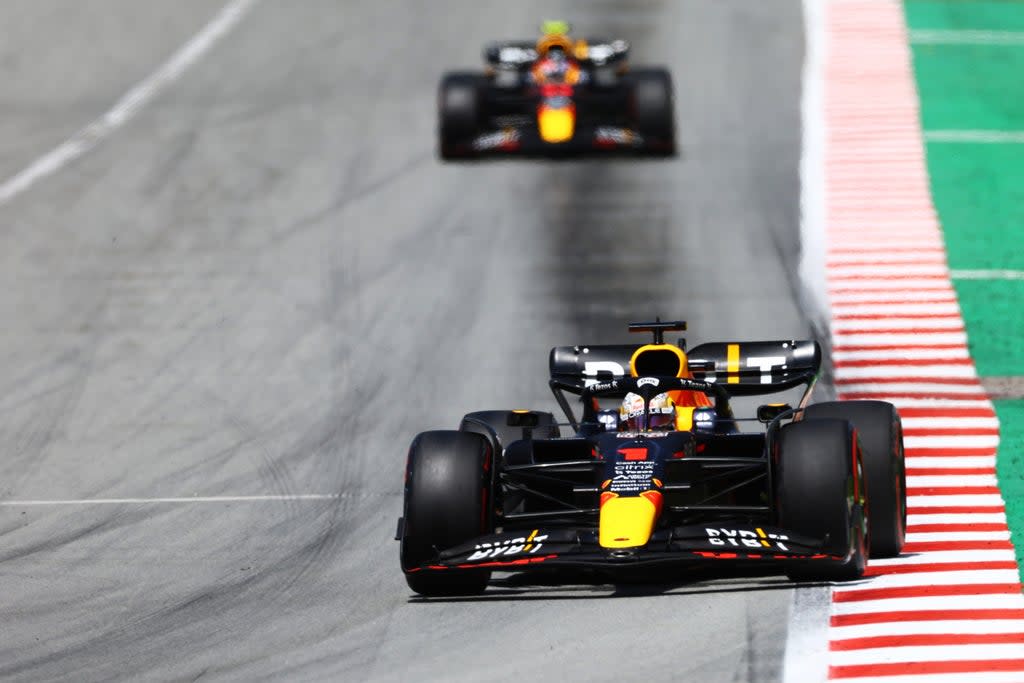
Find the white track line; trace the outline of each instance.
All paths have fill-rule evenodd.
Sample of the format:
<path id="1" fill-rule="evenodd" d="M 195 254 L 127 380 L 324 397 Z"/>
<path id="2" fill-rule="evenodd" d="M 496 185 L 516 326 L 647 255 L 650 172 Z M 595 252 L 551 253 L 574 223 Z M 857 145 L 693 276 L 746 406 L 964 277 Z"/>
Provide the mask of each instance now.
<path id="1" fill-rule="evenodd" d="M 236 496 L 210 496 L 135 498 L 83 499 L 48 500 L 37 499 L 21 500 L 6 500 L 0 501 L 0 507 L 59 506 L 84 506 L 107 505 L 146 504 L 218 503 L 247 502 L 278 502 L 332 500 L 344 497 L 340 494 L 294 494 L 290 495 L 258 495 Z"/>
<path id="2" fill-rule="evenodd" d="M 0 205 L 5 204 L 40 180 L 56 172 L 88 151 L 135 116 L 141 108 L 194 64 L 234 27 L 255 4 L 257 0 L 232 0 L 197 34 L 177 51 L 168 61 L 121 97 L 110 110 L 74 134 L 68 139 L 15 175 L 0 184 Z"/>
<path id="3" fill-rule="evenodd" d="M 950 272 L 951 278 L 962 280 L 1024 280 L 1024 271 L 1018 270 L 954 270 Z"/>
<path id="4" fill-rule="evenodd" d="M 991 144 L 1024 143 L 1024 131 L 974 130 L 932 130 L 924 132 L 924 140 L 929 143 L 942 143 Z"/>
<path id="5" fill-rule="evenodd" d="M 910 42 L 914 44 L 925 44 L 934 45 L 938 44 L 955 45 L 983 45 L 1024 46 L 1024 31 L 968 30 L 915 29 L 908 31 Z"/>
<path id="6" fill-rule="evenodd" d="M 812 321 L 826 330 L 831 316 L 827 294 L 825 223 L 824 149 L 826 136 L 823 113 L 824 19 L 825 8 L 821 0 L 803 0 L 805 52 L 802 74 L 801 120 L 802 128 L 800 171 L 801 242 L 802 248 L 799 268 L 803 297 L 809 307 Z M 782 678 L 783 683 L 802 683 L 808 681 L 824 681 L 828 674 L 828 640 L 831 593 L 828 587 L 798 587 L 792 595 L 784 655 Z"/>

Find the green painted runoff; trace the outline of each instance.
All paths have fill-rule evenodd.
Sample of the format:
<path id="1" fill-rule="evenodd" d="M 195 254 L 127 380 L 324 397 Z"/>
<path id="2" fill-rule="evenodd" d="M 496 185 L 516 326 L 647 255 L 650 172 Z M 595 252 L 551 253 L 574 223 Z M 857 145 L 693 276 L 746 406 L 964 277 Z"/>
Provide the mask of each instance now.
<path id="1" fill-rule="evenodd" d="M 975 130 L 1019 132 L 1024 130 L 1024 2 L 982 2 L 905 0 L 908 28 L 916 30 L 1023 32 L 1021 44 L 912 44 L 912 51 L 924 130 Z M 1024 270 L 1024 143 L 947 143 L 927 143 L 927 159 L 933 198 L 943 229 L 950 265 L 955 270 Z M 1024 280 L 1000 279 L 955 279 L 955 286 L 968 332 L 969 346 L 980 376 L 1024 376 Z M 996 468 L 1019 565 L 1024 570 L 1024 400 L 998 400 L 995 405 L 1002 429 Z M 985 36 L 976 36 L 978 43 L 985 43 Z"/>

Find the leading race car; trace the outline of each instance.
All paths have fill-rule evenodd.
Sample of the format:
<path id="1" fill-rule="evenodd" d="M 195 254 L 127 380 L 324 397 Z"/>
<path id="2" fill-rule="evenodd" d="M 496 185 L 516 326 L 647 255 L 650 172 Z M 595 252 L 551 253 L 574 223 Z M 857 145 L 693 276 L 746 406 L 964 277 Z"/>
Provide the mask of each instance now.
<path id="1" fill-rule="evenodd" d="M 424 432 L 415 437 L 408 453 L 403 510 L 396 537 L 401 543 L 401 566 L 411 590 L 426 596 L 475 594 L 486 590 L 492 571 L 526 571 L 557 567 L 588 568 L 614 574 L 656 565 L 687 566 L 706 562 L 769 564 L 797 580 L 850 580 L 862 577 L 868 557 L 898 556 L 904 543 L 906 520 L 905 472 L 901 424 L 893 405 L 879 401 L 808 403 L 822 361 L 819 345 L 811 340 L 706 343 L 685 352 L 685 344 L 663 343 L 665 331 L 686 329 L 683 321 L 630 324 L 630 330 L 653 332 L 652 344 L 555 347 L 550 354 L 550 386 L 568 421 L 560 426 L 551 413 L 521 410 L 490 410 L 466 414 L 458 430 Z M 733 414 L 731 397 L 765 394 L 804 387 L 798 406 L 768 402 L 749 420 Z M 580 396 L 583 414 L 577 419 L 566 393 Z M 608 409 L 608 399 L 621 403 L 618 410 Z"/>
<path id="2" fill-rule="evenodd" d="M 628 69 L 628 44 L 623 40 L 606 41 L 569 38 L 569 26 L 564 22 L 546 22 L 541 39 L 535 42 L 504 42 L 487 45 L 483 52 L 488 65 L 486 72 L 454 72 L 445 74 L 440 85 L 438 104 L 440 157 L 447 160 L 480 158 L 486 156 L 531 156 L 566 157 L 593 154 L 625 153 L 630 155 L 669 156 L 676 153 L 672 84 L 666 68 Z"/>

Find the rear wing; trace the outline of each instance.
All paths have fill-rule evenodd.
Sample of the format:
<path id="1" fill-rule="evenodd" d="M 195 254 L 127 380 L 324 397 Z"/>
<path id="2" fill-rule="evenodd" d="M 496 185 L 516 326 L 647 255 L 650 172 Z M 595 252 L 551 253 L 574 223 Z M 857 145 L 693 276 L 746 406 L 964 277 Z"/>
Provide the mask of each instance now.
<path id="1" fill-rule="evenodd" d="M 821 367 L 821 347 L 814 340 L 782 340 L 776 341 L 723 342 L 701 344 L 688 351 L 688 366 L 695 379 L 722 384 L 732 396 L 770 394 L 814 382 Z M 587 386 L 596 382 L 629 375 L 629 361 L 641 344 L 620 345 L 562 346 L 552 348 L 549 359 L 551 386 L 578 394 Z"/>
<path id="2" fill-rule="evenodd" d="M 485 45 L 483 51 L 484 61 L 492 66 L 520 69 L 528 68 L 539 58 L 535 41 L 503 41 Z M 587 39 L 576 42 L 573 56 L 582 64 L 590 66 L 601 66 L 626 61 L 629 53 L 629 44 L 624 40 Z"/>

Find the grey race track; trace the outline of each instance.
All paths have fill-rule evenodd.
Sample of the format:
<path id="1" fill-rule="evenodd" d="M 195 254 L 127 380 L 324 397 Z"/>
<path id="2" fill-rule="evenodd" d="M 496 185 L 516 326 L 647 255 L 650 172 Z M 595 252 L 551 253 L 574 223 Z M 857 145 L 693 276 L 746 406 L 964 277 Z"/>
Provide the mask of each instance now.
<path id="1" fill-rule="evenodd" d="M 263 0 L 219 46 L 131 122 L 84 157 L 0 208 L 0 679 L 11 680 L 628 680 L 773 681 L 779 678 L 792 588 L 776 577 L 737 577 L 640 585 L 539 585 L 502 577 L 480 601 L 423 602 L 411 596 L 399 571 L 394 532 L 407 442 L 421 429 L 453 427 L 465 411 L 496 407 L 554 408 L 545 383 L 547 349 L 556 344 L 626 341 L 625 322 L 658 314 L 688 318 L 691 339 L 793 338 L 810 333 L 792 294 L 798 253 L 799 78 L 803 43 L 799 2 L 600 0 L 444 3 Z M 531 37 L 540 18 L 573 19 L 579 32 L 623 36 L 635 44 L 635 63 L 668 64 L 675 76 L 682 159 L 664 162 L 439 164 L 433 156 L 434 96 L 442 69 L 477 66 L 481 42 L 494 37 Z M 98 115 L 200 28 L 218 8 L 213 2 L 170 2 L 13 0 L 0 4 L 1 47 L 0 171 L 8 177 Z M 245 496 L 285 496 L 283 501 L 27 505 L 10 501 Z M 334 499 L 296 499 L 304 494 L 337 494 Z"/>

